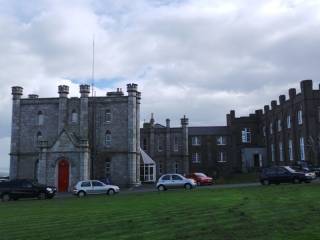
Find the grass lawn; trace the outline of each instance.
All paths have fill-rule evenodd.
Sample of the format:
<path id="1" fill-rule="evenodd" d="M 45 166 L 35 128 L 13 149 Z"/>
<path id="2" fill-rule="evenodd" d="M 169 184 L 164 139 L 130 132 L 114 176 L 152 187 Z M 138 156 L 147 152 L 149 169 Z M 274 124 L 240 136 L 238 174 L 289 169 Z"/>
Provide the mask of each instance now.
<path id="1" fill-rule="evenodd" d="M 265 239 L 269 240 L 280 239 L 320 239 L 320 184 L 299 184 L 295 185 L 265 186 L 227 189 L 198 189 L 190 191 L 175 191 L 127 194 L 110 197 L 106 196 L 89 197 L 84 199 L 72 198 L 41 201 L 37 200 L 0 203 L 0 240 L 12 239 L 16 240 L 21 239 L 104 239 L 108 240 L 113 239 L 191 239 L 195 240 L 214 239 L 224 240 L 239 239 Z"/>

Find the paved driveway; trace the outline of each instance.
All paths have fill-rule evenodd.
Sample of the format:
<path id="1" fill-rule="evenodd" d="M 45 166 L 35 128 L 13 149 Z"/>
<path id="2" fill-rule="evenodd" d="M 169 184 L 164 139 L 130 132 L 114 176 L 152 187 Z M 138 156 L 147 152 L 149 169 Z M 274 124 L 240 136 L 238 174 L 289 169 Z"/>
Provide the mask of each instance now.
<path id="1" fill-rule="evenodd" d="M 155 184 L 144 184 L 138 187 L 136 187 L 123 189 L 122 188 L 120 193 L 121 195 L 126 194 L 142 193 L 151 192 L 157 192 L 158 190 L 156 189 Z M 260 186 L 261 184 L 257 182 L 253 182 L 255 183 L 250 183 L 230 184 L 224 184 L 205 186 L 198 186 L 197 189 L 214 189 L 233 188 L 247 187 L 256 186 Z M 56 193 L 58 194 L 54 197 L 59 199 L 64 198 L 72 197 L 74 196 L 70 193 Z M 168 191 L 174 191 L 174 189 L 170 190 Z"/>

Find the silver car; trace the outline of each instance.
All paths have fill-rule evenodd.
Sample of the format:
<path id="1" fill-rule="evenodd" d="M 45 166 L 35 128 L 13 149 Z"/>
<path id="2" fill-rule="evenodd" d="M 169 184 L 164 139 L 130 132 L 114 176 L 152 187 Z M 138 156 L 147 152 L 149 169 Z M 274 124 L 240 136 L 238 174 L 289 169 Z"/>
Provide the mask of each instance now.
<path id="1" fill-rule="evenodd" d="M 73 194 L 79 196 L 79 197 L 83 197 L 89 194 L 105 194 L 112 195 L 116 193 L 120 192 L 120 188 L 118 186 L 112 185 L 107 185 L 104 183 L 100 181 L 96 180 L 88 180 L 84 181 L 79 181 L 75 186 L 73 189 Z"/>
<path id="2" fill-rule="evenodd" d="M 196 187 L 196 182 L 192 179 L 188 179 L 179 174 L 165 174 L 160 177 L 156 185 L 157 189 L 160 191 L 164 191 L 171 188 L 180 188 L 191 189 L 195 187 Z"/>

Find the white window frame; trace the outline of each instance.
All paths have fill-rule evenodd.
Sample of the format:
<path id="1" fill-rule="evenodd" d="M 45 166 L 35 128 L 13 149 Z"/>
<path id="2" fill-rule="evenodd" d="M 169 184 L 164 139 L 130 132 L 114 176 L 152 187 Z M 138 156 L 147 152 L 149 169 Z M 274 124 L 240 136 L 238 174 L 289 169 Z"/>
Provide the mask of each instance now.
<path id="1" fill-rule="evenodd" d="M 218 146 L 219 145 L 227 145 L 227 137 L 225 136 L 218 136 L 216 140 Z"/>
<path id="2" fill-rule="evenodd" d="M 176 136 L 174 136 L 174 147 L 173 145 L 174 152 L 178 152 L 179 150 L 179 144 L 178 137 Z"/>
<path id="3" fill-rule="evenodd" d="M 38 122 L 38 126 L 40 126 L 44 125 L 44 115 L 42 111 L 39 111 L 38 114 L 38 119 L 37 117 Z"/>
<path id="4" fill-rule="evenodd" d="M 111 133 L 110 131 L 106 131 L 105 136 L 105 143 L 106 147 L 111 147 L 112 142 L 112 138 Z"/>
<path id="5" fill-rule="evenodd" d="M 282 163 L 284 160 L 284 156 L 283 147 L 283 143 L 281 142 L 279 142 L 279 159 Z"/>
<path id="6" fill-rule="evenodd" d="M 281 119 L 278 119 L 277 124 L 278 133 L 279 132 L 283 131 L 282 130 Z"/>
<path id="7" fill-rule="evenodd" d="M 274 162 L 275 160 L 275 151 L 274 144 L 271 144 L 271 161 Z"/>
<path id="8" fill-rule="evenodd" d="M 291 115 L 287 115 L 287 128 L 290 129 L 291 127 Z"/>
<path id="9" fill-rule="evenodd" d="M 158 136 L 157 141 L 157 148 L 158 152 L 162 152 L 163 150 L 163 145 L 161 140 L 162 140 L 160 136 Z"/>
<path id="10" fill-rule="evenodd" d="M 78 121 L 78 114 L 74 109 L 71 114 L 71 122 L 73 123 L 77 123 Z"/>
<path id="11" fill-rule="evenodd" d="M 197 163 L 201 163 L 201 156 L 199 152 L 193 152 L 192 155 L 192 163 L 199 164 Z"/>
<path id="12" fill-rule="evenodd" d="M 200 146 L 201 145 L 201 141 L 200 136 L 192 136 L 192 146 Z"/>
<path id="13" fill-rule="evenodd" d="M 106 178 L 110 178 L 111 174 L 111 161 L 110 160 L 106 160 L 105 163 L 105 176 Z"/>
<path id="14" fill-rule="evenodd" d="M 298 114 L 298 124 L 301 125 L 303 124 L 302 110 L 299 110 L 297 116 Z"/>
<path id="15" fill-rule="evenodd" d="M 265 136 L 266 138 L 266 126 L 263 126 L 262 130 L 264 138 Z"/>
<path id="16" fill-rule="evenodd" d="M 159 175 L 161 175 L 162 174 L 163 166 L 162 162 L 159 162 L 159 169 L 158 167 Z"/>
<path id="17" fill-rule="evenodd" d="M 269 128 L 270 134 L 271 136 L 273 133 L 273 123 L 271 121 L 270 126 L 270 130 Z"/>
<path id="18" fill-rule="evenodd" d="M 300 146 L 300 159 L 301 161 L 305 161 L 305 151 L 304 146 L 305 148 L 304 142 L 304 138 L 302 137 L 301 136 L 299 140 Z"/>
<path id="19" fill-rule="evenodd" d="M 242 143 L 251 143 L 251 133 L 250 128 L 243 128 L 242 133 L 241 131 L 242 135 Z"/>
<path id="20" fill-rule="evenodd" d="M 105 117 L 104 115 L 105 119 L 106 124 L 107 123 L 111 123 L 112 119 L 111 109 L 110 111 L 110 109 L 106 109 L 105 112 Z"/>
<path id="21" fill-rule="evenodd" d="M 292 141 L 293 140 L 289 139 L 288 144 L 289 158 L 290 161 L 293 161 L 293 146 Z"/>
<path id="22" fill-rule="evenodd" d="M 218 154 L 218 162 L 223 163 L 221 162 L 226 162 L 226 152 L 222 151 L 219 151 Z"/>

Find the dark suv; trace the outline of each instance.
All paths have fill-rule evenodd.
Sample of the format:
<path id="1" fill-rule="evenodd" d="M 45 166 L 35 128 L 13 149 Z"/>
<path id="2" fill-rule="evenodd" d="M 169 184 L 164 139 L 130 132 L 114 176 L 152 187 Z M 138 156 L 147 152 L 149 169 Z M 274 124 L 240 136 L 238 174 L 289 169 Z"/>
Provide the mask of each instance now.
<path id="1" fill-rule="evenodd" d="M 309 173 L 301 172 L 297 171 L 292 168 L 288 166 L 276 166 L 274 167 L 266 168 L 262 170 L 260 177 L 260 181 L 263 185 L 267 185 L 273 183 L 277 184 L 284 183 L 299 183 L 303 182 L 310 183 L 314 178 L 315 180 L 315 174 L 313 173 Z"/>
<path id="2" fill-rule="evenodd" d="M 17 179 L 15 180 L 0 182 L 0 197 L 2 201 L 17 200 L 20 198 L 34 198 L 36 197 L 40 199 L 53 198 L 56 192 L 56 188 L 54 187 L 49 187 L 45 185 L 43 185 L 31 180 L 21 179 Z"/>

